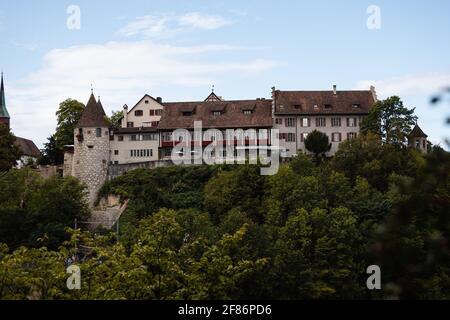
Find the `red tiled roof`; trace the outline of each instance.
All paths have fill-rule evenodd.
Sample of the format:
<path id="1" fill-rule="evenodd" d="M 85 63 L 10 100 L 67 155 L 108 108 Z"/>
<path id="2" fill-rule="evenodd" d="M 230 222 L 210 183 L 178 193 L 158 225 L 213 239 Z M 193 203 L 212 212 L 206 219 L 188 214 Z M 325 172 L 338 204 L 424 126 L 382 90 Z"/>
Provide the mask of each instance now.
<path id="1" fill-rule="evenodd" d="M 41 152 L 40 151 L 34 143 L 34 142 L 28 139 L 23 138 L 19 137 L 15 137 L 15 141 L 14 143 L 21 151 L 23 155 L 37 158 L 41 156 Z"/>
<path id="2" fill-rule="evenodd" d="M 375 102 L 373 95 L 371 91 L 337 91 L 335 95 L 333 91 L 285 91 L 275 90 L 275 97 L 276 104 L 275 109 L 275 114 L 306 114 L 310 115 L 317 114 L 367 114 L 372 106 Z"/>
<path id="3" fill-rule="evenodd" d="M 179 102 L 163 103 L 164 107 L 163 113 L 158 127 L 159 129 L 194 128 L 194 121 L 202 121 L 203 128 L 237 128 L 268 127 L 272 126 L 271 105 L 271 100 L 260 99 L 262 100 L 246 100 L 226 101 L 204 102 Z M 242 110 L 253 110 L 252 114 L 244 114 Z M 221 115 L 214 115 L 213 111 L 220 111 Z M 193 115 L 182 115 L 188 112 L 193 112 Z"/>

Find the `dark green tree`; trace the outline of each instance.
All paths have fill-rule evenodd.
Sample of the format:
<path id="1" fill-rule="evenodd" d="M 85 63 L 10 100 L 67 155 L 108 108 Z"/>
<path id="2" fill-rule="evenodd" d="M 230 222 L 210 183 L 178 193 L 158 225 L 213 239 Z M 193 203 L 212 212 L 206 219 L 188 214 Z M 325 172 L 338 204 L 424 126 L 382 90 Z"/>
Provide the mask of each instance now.
<path id="1" fill-rule="evenodd" d="M 123 111 L 113 111 L 111 116 L 109 119 L 111 126 L 116 129 L 121 127 L 121 120 L 123 117 Z"/>
<path id="2" fill-rule="evenodd" d="M 306 149 L 314 154 L 316 161 L 319 161 L 319 157 L 322 156 L 331 149 L 331 144 L 327 135 L 317 130 L 315 130 L 310 133 L 307 136 L 304 142 L 305 143 L 305 147 Z"/>
<path id="3" fill-rule="evenodd" d="M 72 145 L 74 142 L 74 132 L 75 126 L 79 120 L 85 107 L 84 104 L 76 100 L 70 98 L 60 103 L 58 111 L 56 112 L 57 120 L 57 126 L 56 131 L 54 137 L 59 148 L 61 148 L 67 145 Z"/>
<path id="4" fill-rule="evenodd" d="M 63 163 L 64 161 L 64 153 L 63 149 L 57 142 L 55 135 L 53 135 L 47 138 L 48 142 L 44 144 L 44 149 L 42 150 L 43 156 L 39 159 L 38 160 L 39 164 L 44 165 L 50 164 L 53 165 L 58 165 Z"/>
<path id="5" fill-rule="evenodd" d="M 393 96 L 384 100 L 378 101 L 371 109 L 368 116 L 362 121 L 361 130 L 364 133 L 372 132 L 382 137 L 383 142 L 391 144 L 402 145 L 406 145 L 407 141 L 407 137 L 410 132 L 411 128 L 416 122 L 417 118 L 414 114 L 415 108 L 409 109 L 403 105 L 402 100 L 397 96 Z"/>
<path id="6" fill-rule="evenodd" d="M 14 144 L 15 140 L 14 136 L 11 132 L 9 128 L 2 124 L 0 124 L 0 172 L 6 171 L 16 165 L 16 161 L 21 158 L 21 152 L 18 147 Z"/>

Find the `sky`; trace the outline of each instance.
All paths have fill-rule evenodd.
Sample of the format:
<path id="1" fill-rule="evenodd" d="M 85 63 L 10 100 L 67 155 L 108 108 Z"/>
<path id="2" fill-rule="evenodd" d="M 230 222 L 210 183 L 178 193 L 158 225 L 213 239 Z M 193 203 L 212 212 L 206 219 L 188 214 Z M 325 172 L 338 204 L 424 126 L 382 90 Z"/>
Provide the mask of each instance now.
<path id="1" fill-rule="evenodd" d="M 450 0 L 422 1 L 383 1 L 379 0 L 313 1 L 284 0 L 272 1 L 241 0 L 151 1 L 146 0 L 108 1 L 1 0 L 0 5 L 0 68 L 4 73 L 7 107 L 10 114 L 12 131 L 18 136 L 33 139 L 40 149 L 56 128 L 56 112 L 61 101 L 70 98 L 87 103 L 92 85 L 95 96 L 99 96 L 107 114 L 122 109 L 123 105 L 133 106 L 145 93 L 169 101 L 202 101 L 211 91 L 213 84 L 216 93 L 226 99 L 254 99 L 260 97 L 270 98 L 271 86 L 283 90 L 331 90 L 336 83 L 338 90 L 367 89 L 373 84 L 380 99 L 393 95 L 399 95 L 408 108 L 415 107 L 421 128 L 428 134 L 431 142 L 445 147 L 444 138 L 450 136 L 450 126 L 445 126 L 445 117 L 450 114 L 450 97 L 437 106 L 430 106 L 430 98 L 450 85 Z"/>

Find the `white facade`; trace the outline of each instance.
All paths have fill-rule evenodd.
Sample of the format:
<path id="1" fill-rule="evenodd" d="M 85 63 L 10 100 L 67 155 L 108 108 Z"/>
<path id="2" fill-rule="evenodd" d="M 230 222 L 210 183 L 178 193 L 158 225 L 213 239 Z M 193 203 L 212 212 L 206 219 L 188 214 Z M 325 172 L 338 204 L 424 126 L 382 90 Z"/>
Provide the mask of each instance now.
<path id="1" fill-rule="evenodd" d="M 360 124 L 363 118 L 362 116 L 354 115 L 322 115 L 308 116 L 287 115 L 283 116 L 274 116 L 274 129 L 278 129 L 280 134 L 280 147 L 286 151 L 286 155 L 290 157 L 303 152 L 307 152 L 304 143 L 308 133 L 317 130 L 327 135 L 332 146 L 330 150 L 326 155 L 329 156 L 334 155 L 338 149 L 340 142 L 358 135 L 360 131 Z"/>

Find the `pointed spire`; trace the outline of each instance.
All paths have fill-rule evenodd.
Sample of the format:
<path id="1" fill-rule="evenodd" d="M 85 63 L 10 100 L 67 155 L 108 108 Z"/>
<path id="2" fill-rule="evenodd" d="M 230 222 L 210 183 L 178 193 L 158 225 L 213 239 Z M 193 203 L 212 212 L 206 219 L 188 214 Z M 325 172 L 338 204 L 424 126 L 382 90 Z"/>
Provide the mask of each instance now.
<path id="1" fill-rule="evenodd" d="M 106 115 L 99 98 L 97 102 L 91 88 L 91 93 L 89 100 L 86 105 L 84 109 L 81 117 L 78 123 L 77 122 L 77 127 L 109 127 L 105 119 Z"/>
<path id="2" fill-rule="evenodd" d="M 6 108 L 6 104 L 4 87 L 3 74 L 3 72 L 1 72 L 1 76 L 0 93 L 0 118 L 10 118 L 10 116 Z"/>

